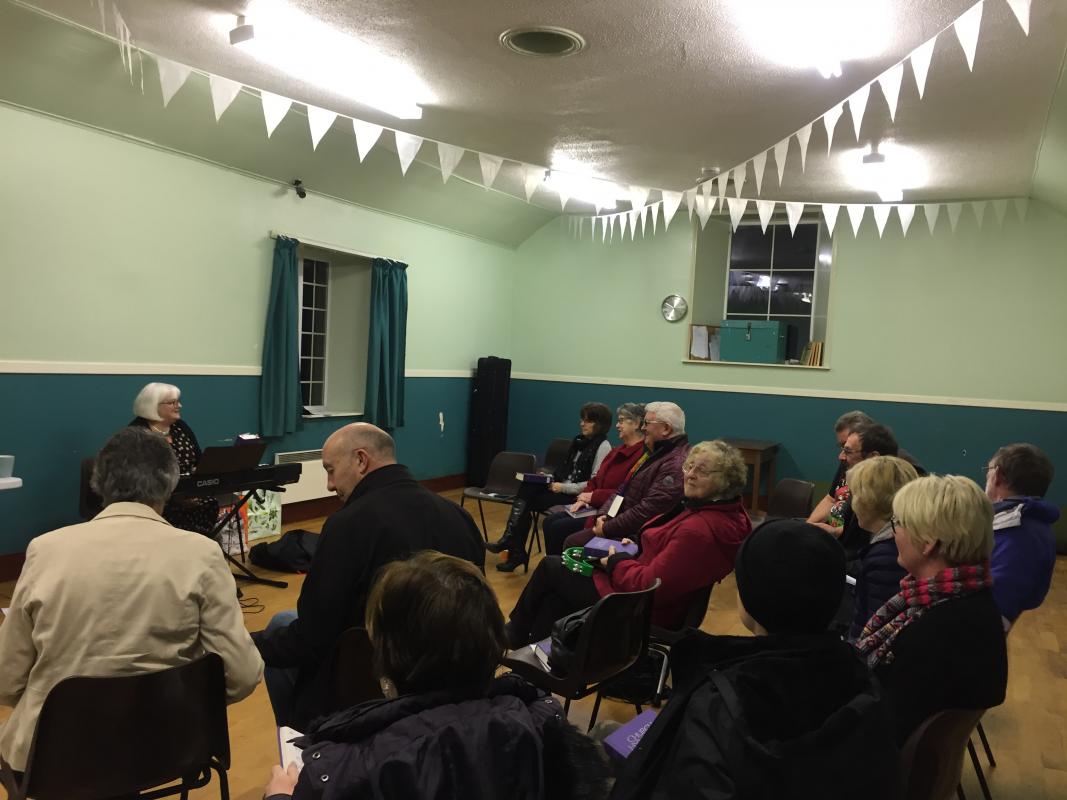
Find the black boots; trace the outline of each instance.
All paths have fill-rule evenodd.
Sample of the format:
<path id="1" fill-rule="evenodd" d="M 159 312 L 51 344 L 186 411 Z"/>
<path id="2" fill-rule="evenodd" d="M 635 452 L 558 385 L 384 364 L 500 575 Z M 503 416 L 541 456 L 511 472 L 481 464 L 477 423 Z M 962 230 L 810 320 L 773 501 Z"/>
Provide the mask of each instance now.
<path id="1" fill-rule="evenodd" d="M 488 542 L 485 546 L 487 551 L 494 553 L 499 553 L 510 549 L 511 540 L 516 537 L 513 536 L 514 530 L 526 507 L 526 502 L 520 499 L 516 499 L 512 504 L 511 511 L 503 534 L 497 542 Z"/>
<path id="2" fill-rule="evenodd" d="M 497 553 L 508 550 L 508 558 L 506 562 L 498 563 L 496 569 L 503 572 L 511 572 L 521 565 L 528 571 L 528 557 L 525 550 L 525 536 L 519 534 L 517 530 L 522 528 L 521 523 L 523 516 L 526 511 L 526 502 L 517 498 L 513 503 L 504 534 L 497 542 L 485 544 L 488 552 Z"/>

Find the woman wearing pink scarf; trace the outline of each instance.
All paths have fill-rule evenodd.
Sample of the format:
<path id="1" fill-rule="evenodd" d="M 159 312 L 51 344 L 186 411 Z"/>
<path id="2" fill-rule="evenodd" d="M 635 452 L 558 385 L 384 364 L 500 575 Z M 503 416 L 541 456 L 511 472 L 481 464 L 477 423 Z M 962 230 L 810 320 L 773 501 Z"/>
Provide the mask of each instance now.
<path id="1" fill-rule="evenodd" d="M 908 483 L 894 496 L 892 524 L 901 566 L 908 571 L 899 591 L 867 621 L 856 647 L 885 687 L 895 713 L 897 740 L 901 742 L 928 717 L 945 709 L 984 709 L 1003 703 L 1007 679 L 1007 657 L 1003 627 L 990 588 L 993 584 L 988 561 L 993 545 L 992 506 L 982 489 L 969 479 L 961 476 L 928 476 Z"/>

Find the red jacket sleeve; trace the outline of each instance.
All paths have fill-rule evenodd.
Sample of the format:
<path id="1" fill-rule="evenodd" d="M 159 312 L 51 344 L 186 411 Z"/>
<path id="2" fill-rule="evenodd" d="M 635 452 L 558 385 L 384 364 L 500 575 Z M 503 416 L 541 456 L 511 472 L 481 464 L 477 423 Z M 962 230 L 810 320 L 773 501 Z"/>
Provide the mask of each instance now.
<path id="1" fill-rule="evenodd" d="M 665 546 L 647 563 L 640 557 L 617 562 L 609 575 L 613 591 L 628 592 L 646 589 L 659 577 L 663 583 L 657 591 L 662 601 L 684 596 L 720 579 L 730 572 L 733 565 L 724 557 L 706 524 L 696 520 L 696 524 L 680 525 Z"/>

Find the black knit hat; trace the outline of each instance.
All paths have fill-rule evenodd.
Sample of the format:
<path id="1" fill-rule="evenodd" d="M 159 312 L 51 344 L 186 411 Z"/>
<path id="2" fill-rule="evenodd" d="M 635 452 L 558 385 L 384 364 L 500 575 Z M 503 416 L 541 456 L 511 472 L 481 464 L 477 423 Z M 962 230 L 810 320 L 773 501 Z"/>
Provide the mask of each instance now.
<path id="1" fill-rule="evenodd" d="M 791 520 L 772 520 L 761 526 L 745 540 L 737 555 L 735 566 L 737 587 L 741 602 L 751 617 L 770 633 L 825 633 L 839 608 L 845 584 L 845 553 L 839 542 L 830 534 L 806 522 Z"/>

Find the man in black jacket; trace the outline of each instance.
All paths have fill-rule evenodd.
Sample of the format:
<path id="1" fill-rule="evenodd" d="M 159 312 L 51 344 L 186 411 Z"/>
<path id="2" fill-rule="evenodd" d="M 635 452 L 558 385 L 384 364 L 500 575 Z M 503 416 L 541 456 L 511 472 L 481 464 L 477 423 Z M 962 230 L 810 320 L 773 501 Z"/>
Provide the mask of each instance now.
<path id="1" fill-rule="evenodd" d="M 480 533 L 468 512 L 419 485 L 405 466 L 396 463 L 394 440 L 388 433 L 368 423 L 353 423 L 333 433 L 323 446 L 323 465 L 327 473 L 328 486 L 345 504 L 326 521 L 295 610 L 278 613 L 265 630 L 252 635 L 266 665 L 265 680 L 278 724 L 302 728 L 310 720 L 329 711 L 334 645 L 344 629 L 363 626 L 367 595 L 381 566 L 423 550 L 434 550 L 468 560 L 483 570 L 485 552 Z"/>

